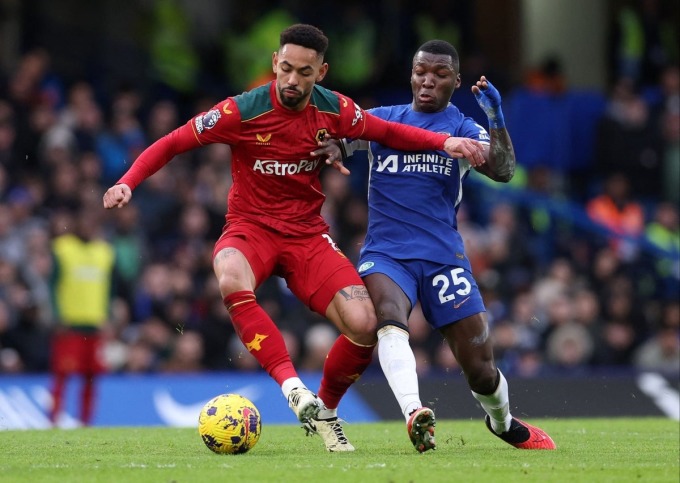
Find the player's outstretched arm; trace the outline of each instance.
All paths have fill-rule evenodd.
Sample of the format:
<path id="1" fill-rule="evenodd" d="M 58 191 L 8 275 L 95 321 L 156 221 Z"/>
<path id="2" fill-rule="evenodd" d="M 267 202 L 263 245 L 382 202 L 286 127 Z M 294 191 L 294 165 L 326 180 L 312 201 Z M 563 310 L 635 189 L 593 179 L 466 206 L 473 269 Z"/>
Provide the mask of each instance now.
<path id="1" fill-rule="evenodd" d="M 485 151 L 486 165 L 475 166 L 477 171 L 496 181 L 507 182 L 511 180 L 514 175 L 516 162 L 513 145 L 506 127 L 501 107 L 501 97 L 498 91 L 483 75 L 471 88 L 478 103 L 487 116 L 489 123 L 490 136 L 491 140 L 489 150 Z"/>
<path id="2" fill-rule="evenodd" d="M 116 207 L 121 208 L 128 204 L 132 196 L 132 191 L 128 185 L 123 183 L 124 184 L 117 184 L 109 188 L 103 196 L 103 200 L 104 208 L 109 209 Z"/>
<path id="3" fill-rule="evenodd" d="M 473 166 L 481 166 L 486 162 L 484 158 L 484 148 L 482 144 L 475 140 L 467 138 L 458 138 L 397 122 L 386 121 L 367 112 L 363 114 L 366 120 L 364 133 L 352 134 L 350 137 L 379 142 L 384 145 L 402 151 L 443 150 L 455 158 L 467 158 Z"/>
<path id="4" fill-rule="evenodd" d="M 159 139 L 143 151 L 124 175 L 119 179 L 117 183 L 106 191 L 103 198 L 104 207 L 108 209 L 116 207 L 120 208 L 128 204 L 132 196 L 132 191 L 145 179 L 152 175 L 165 165 L 176 155 L 187 151 L 200 145 L 192 131 L 191 123 L 187 123 Z"/>

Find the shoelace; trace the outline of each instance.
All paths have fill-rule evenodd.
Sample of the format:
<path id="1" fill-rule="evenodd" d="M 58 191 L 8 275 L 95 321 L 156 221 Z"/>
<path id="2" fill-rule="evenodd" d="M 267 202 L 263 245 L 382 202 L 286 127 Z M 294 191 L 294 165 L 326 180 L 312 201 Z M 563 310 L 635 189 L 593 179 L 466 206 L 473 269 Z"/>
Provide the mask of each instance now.
<path id="1" fill-rule="evenodd" d="M 337 421 L 336 421 L 331 424 L 331 428 L 332 430 L 335 434 L 341 444 L 345 444 L 349 442 L 347 438 L 344 434 L 341 424 Z"/>

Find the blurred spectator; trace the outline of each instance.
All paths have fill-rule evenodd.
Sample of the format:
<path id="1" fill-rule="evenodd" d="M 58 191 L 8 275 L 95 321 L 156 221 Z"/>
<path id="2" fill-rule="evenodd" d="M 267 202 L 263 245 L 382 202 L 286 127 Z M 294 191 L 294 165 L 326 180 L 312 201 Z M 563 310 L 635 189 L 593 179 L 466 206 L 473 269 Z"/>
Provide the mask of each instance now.
<path id="1" fill-rule="evenodd" d="M 113 246 L 116 256 L 116 273 L 117 277 L 115 286 L 116 294 L 124 299 L 128 306 L 132 308 L 135 297 L 135 291 L 146 259 L 149 255 L 149 248 L 145 231 L 139 224 L 139 208 L 135 205 L 130 206 L 130 210 L 116 210 L 111 213 L 113 220 L 109 227 L 107 238 Z"/>
<path id="2" fill-rule="evenodd" d="M 662 371 L 677 376 L 680 371 L 680 301 L 676 298 L 665 303 L 662 308 L 662 312 L 658 330 L 649 337 L 634 353 L 633 360 L 636 367 L 640 369 Z"/>
<path id="3" fill-rule="evenodd" d="M 491 208 L 488 225 L 484 237 L 486 245 L 483 253 L 491 269 L 495 270 L 504 281 L 499 287 L 499 294 L 504 300 L 508 300 L 518 292 L 525 288 L 528 284 L 534 269 L 532 252 L 531 254 L 529 241 L 521 229 L 518 219 L 516 209 L 508 203 L 499 203 Z"/>
<path id="4" fill-rule="evenodd" d="M 551 95 L 561 95 L 565 93 L 567 89 L 567 82 L 563 70 L 562 60 L 557 55 L 549 55 L 542 60 L 539 65 L 529 70 L 526 75 L 525 80 L 525 85 L 531 91 Z"/>
<path id="5" fill-rule="evenodd" d="M 669 375 L 677 377 L 680 372 L 680 333 L 677 328 L 667 327 L 663 327 L 636 350 L 633 357 L 633 364 L 639 369 L 660 371 Z"/>
<path id="6" fill-rule="evenodd" d="M 573 321 L 585 328 L 589 333 L 591 337 L 595 337 L 599 328 L 602 324 L 602 314 L 600 302 L 596 293 L 588 288 L 577 288 L 573 296 Z"/>
<path id="7" fill-rule="evenodd" d="M 160 100 L 152 106 L 146 125 L 146 133 L 149 143 L 153 143 L 179 126 L 179 114 L 177 104 L 169 100 Z"/>
<path id="8" fill-rule="evenodd" d="M 645 237 L 652 244 L 665 252 L 657 257 L 656 268 L 660 284 L 657 292 L 660 297 L 667 300 L 677 297 L 680 292 L 680 216 L 678 210 L 678 206 L 667 202 L 657 204 L 653 220 L 645 227 Z"/>
<path id="9" fill-rule="evenodd" d="M 642 196 L 652 198 L 657 195 L 662 163 L 661 154 L 661 130 L 652 121 L 650 106 L 640 94 L 630 78 L 620 78 L 615 84 L 609 99 L 606 111 L 599 123 L 595 143 L 596 172 L 602 179 L 611 173 L 620 172 L 628 179 L 630 193 L 634 197 Z"/>
<path id="10" fill-rule="evenodd" d="M 23 54 L 16 69 L 12 73 L 8 85 L 8 98 L 21 113 L 28 113 L 33 108 L 40 105 L 46 105 L 57 109 L 63 102 L 63 92 L 61 80 L 51 71 L 51 54 L 44 48 L 35 48 Z"/>
<path id="11" fill-rule="evenodd" d="M 182 372 L 199 372 L 204 369 L 201 362 L 203 358 L 203 339 L 199 333 L 192 331 L 182 331 L 179 336 L 174 338 L 174 342 L 167 360 L 162 363 L 160 367 L 160 371 L 177 373 Z"/>
<path id="12" fill-rule="evenodd" d="M 99 214 L 90 207 L 85 207 L 77 213 L 74 230 L 55 238 L 53 246 L 55 260 L 53 283 L 54 314 L 58 324 L 54 331 L 50 367 L 53 374 L 53 406 L 50 413 L 50 420 L 58 425 L 63 402 L 65 386 L 69 377 L 76 373 L 84 378 L 80 402 L 81 408 L 80 420 L 85 426 L 92 422 L 95 396 L 95 384 L 97 376 L 106 370 L 101 359 L 101 329 L 108 322 L 111 299 L 111 288 L 114 266 L 114 251 L 110 244 L 100 238 Z"/>
<path id="13" fill-rule="evenodd" d="M 305 353 L 301 363 L 299 366 L 301 370 L 316 371 L 322 370 L 326 357 L 338 335 L 337 331 L 331 324 L 325 323 L 320 323 L 313 326 L 308 329 L 305 335 L 304 341 Z"/>
<path id="14" fill-rule="evenodd" d="M 134 374 L 137 373 L 148 373 L 155 372 L 157 368 L 155 364 L 156 355 L 153 349 L 147 344 L 143 342 L 134 342 L 128 345 L 126 353 L 126 359 L 124 364 L 121 368 L 121 372 Z"/>
<path id="15" fill-rule="evenodd" d="M 553 304 L 557 301 L 562 301 L 570 293 L 577 281 L 577 276 L 569 260 L 560 258 L 553 261 L 549 268 L 545 276 L 537 278 L 534 283 L 532 289 L 532 293 L 537 309 L 543 313 L 547 313 L 551 310 L 555 310 Z"/>
<path id="16" fill-rule="evenodd" d="M 145 135 L 138 117 L 138 112 L 141 102 L 138 92 L 129 87 L 122 87 L 116 94 L 113 100 L 110 129 L 100 133 L 97 140 L 97 151 L 103 162 L 102 169 L 102 183 L 106 185 L 115 183 L 146 146 Z"/>
<path id="17" fill-rule="evenodd" d="M 635 239 L 641 236 L 644 231 L 645 217 L 642 205 L 630 197 L 630 184 L 628 178 L 620 172 L 616 172 L 605 179 L 603 193 L 589 200 L 586 206 L 587 212 L 591 219 L 610 230 L 615 234 Z M 627 261 L 631 260 L 637 253 L 637 247 L 635 241 L 619 238 L 612 238 L 610 244 L 620 258 Z"/>
<path id="18" fill-rule="evenodd" d="M 678 205 L 680 201 L 680 163 L 680 67 L 676 64 L 667 66 L 662 73 L 661 84 L 662 97 L 659 112 L 654 114 L 654 120 L 663 137 L 662 156 L 661 183 L 663 187 L 663 198 Z"/>
<path id="19" fill-rule="evenodd" d="M 553 369 L 572 375 L 585 372 L 589 364 L 594 348 L 593 340 L 587 330 L 582 326 L 573 322 L 569 322 L 557 328 L 551 333 L 546 342 L 546 351 L 547 359 Z"/>

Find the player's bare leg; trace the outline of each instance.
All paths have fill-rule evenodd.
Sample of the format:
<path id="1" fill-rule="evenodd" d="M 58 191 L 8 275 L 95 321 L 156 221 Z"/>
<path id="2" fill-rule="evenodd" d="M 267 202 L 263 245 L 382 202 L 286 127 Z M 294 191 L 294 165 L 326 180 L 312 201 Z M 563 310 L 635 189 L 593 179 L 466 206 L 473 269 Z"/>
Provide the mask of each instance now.
<path id="1" fill-rule="evenodd" d="M 326 317 L 334 323 L 342 333 L 331 348 L 324 365 L 323 374 L 319 395 L 324 404 L 317 417 L 312 419 L 305 427 L 309 434 L 319 434 L 324 441 L 327 450 L 332 452 L 347 451 L 354 451 L 354 446 L 349 442 L 337 414 L 337 409 L 341 398 L 347 390 L 360 376 L 370 363 L 376 340 L 375 329 L 376 321 L 374 309 L 364 285 L 353 285 L 342 288 L 334 297 L 326 312 Z"/>
<path id="2" fill-rule="evenodd" d="M 491 341 L 489 337 L 488 326 L 485 313 L 479 313 L 444 327 L 441 331 L 462 368 L 474 396 L 480 403 L 486 413 L 485 422 L 491 432 L 506 442 L 520 449 L 556 449 L 555 444 L 545 432 L 513 417 L 510 412 L 508 385 L 504 376 L 497 368 L 494 361 Z"/>

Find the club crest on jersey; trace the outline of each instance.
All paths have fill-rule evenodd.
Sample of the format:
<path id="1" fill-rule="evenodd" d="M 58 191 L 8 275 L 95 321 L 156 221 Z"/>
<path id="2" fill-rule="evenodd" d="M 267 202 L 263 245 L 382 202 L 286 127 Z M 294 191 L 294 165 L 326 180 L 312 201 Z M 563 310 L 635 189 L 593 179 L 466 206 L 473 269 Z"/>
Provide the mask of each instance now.
<path id="1" fill-rule="evenodd" d="M 328 131 L 326 128 L 322 128 L 318 130 L 317 131 L 315 138 L 317 142 L 321 142 L 324 141 L 325 137 L 328 133 Z"/>

